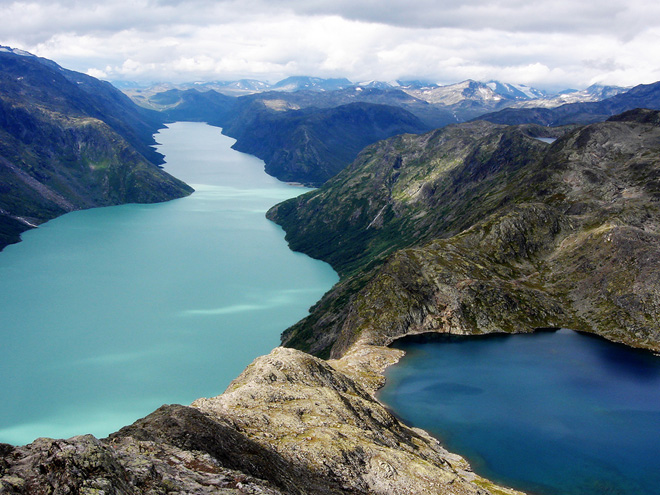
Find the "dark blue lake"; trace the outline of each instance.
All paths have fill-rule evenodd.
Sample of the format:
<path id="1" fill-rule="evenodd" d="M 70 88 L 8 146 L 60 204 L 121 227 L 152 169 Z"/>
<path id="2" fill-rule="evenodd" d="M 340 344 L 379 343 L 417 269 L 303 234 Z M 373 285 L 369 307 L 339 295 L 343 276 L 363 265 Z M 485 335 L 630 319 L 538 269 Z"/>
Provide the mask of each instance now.
<path id="1" fill-rule="evenodd" d="M 407 352 L 401 363 L 388 370 L 386 386 L 379 396 L 402 419 L 433 434 L 450 450 L 466 457 L 476 472 L 495 481 L 536 494 L 579 494 L 654 495 L 660 493 L 660 357 L 649 352 L 632 349 L 592 336 L 565 330 L 524 335 L 466 337 L 440 336 L 431 341 L 411 340 L 397 342 L 395 346 Z"/>

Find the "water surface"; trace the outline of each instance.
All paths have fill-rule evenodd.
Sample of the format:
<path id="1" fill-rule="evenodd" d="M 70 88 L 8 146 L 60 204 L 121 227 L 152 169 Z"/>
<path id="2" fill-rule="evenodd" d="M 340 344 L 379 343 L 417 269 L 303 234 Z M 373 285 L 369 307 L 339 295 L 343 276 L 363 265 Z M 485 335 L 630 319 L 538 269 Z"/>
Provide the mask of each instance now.
<path id="1" fill-rule="evenodd" d="M 592 336 L 563 330 L 529 335 L 465 337 L 441 337 L 434 342 L 402 341 L 395 346 L 407 352 L 401 363 L 388 370 L 386 386 L 379 397 L 405 420 L 434 434 L 449 450 L 465 456 L 479 474 L 507 485 L 538 494 L 580 494 L 655 495 L 660 493 L 660 358 L 648 352 L 627 348 Z"/>
<path id="2" fill-rule="evenodd" d="M 127 205 L 69 213 L 23 235 L 23 242 L 7 247 L 0 255 L 0 377 L 3 385 L 0 406 L 0 442 L 24 444 L 39 436 L 64 437 L 87 433 L 103 436 L 147 414 L 164 403 L 189 403 L 199 397 L 217 395 L 256 357 L 278 345 L 280 332 L 307 314 L 307 310 L 338 278 L 329 265 L 288 250 L 282 230 L 263 216 L 270 206 L 306 191 L 302 188 L 286 185 L 265 174 L 262 161 L 230 149 L 233 140 L 222 135 L 219 129 L 196 123 L 176 123 L 158 134 L 159 150 L 166 155 L 165 170 L 195 187 L 196 193 L 186 198 L 154 205 Z"/>

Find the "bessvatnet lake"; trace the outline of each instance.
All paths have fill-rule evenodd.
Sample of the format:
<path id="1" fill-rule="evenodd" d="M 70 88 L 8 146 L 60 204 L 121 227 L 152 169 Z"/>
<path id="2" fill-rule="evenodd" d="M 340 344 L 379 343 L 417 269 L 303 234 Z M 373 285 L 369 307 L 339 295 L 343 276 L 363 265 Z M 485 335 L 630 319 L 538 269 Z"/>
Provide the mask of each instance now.
<path id="1" fill-rule="evenodd" d="M 387 371 L 388 382 L 378 396 L 407 422 L 431 432 L 449 450 L 465 456 L 478 474 L 505 485 L 538 495 L 654 495 L 660 493 L 660 358 L 652 353 L 612 343 L 598 337 L 566 330 L 519 335 L 458 336 L 415 337 L 402 339 L 394 346 L 406 351 L 403 361 Z"/>
<path id="2" fill-rule="evenodd" d="M 280 332 L 306 315 L 309 309 L 338 279 L 334 271 L 326 264 L 289 250 L 282 230 L 264 217 L 270 206 L 308 190 L 282 183 L 264 173 L 262 160 L 231 150 L 234 140 L 222 135 L 221 129 L 198 123 L 175 123 L 156 136 L 168 172 L 193 186 L 197 192 L 186 198 L 158 204 L 117 206 L 69 213 L 24 234 L 22 243 L 9 246 L 0 254 L 0 370 L 2 378 L 2 400 L 0 404 L 0 443 L 25 444 L 40 436 L 64 438 L 89 432 L 100 438 L 148 414 L 164 403 L 188 404 L 199 397 L 218 395 L 252 360 L 279 345 Z"/>

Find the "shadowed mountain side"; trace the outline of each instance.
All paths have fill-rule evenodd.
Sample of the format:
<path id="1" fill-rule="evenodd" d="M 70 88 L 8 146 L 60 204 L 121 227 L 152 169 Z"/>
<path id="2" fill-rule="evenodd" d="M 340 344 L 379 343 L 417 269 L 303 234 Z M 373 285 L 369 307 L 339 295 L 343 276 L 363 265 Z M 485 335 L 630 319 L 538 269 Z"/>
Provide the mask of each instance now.
<path id="1" fill-rule="evenodd" d="M 47 60 L 0 51 L 0 205 L 0 248 L 19 240 L 20 233 L 58 215 L 77 209 L 133 202 L 157 202 L 184 196 L 193 192 L 191 188 L 166 173 L 149 160 L 162 161 L 162 156 L 149 146 L 160 121 L 138 107 L 112 86 L 84 75 L 65 70 Z"/>
<path id="2" fill-rule="evenodd" d="M 236 138 L 235 149 L 252 154 L 264 160 L 266 172 L 284 181 L 299 182 L 310 185 L 318 186 L 337 173 L 353 160 L 362 149 L 369 144 L 401 133 L 420 133 L 427 130 L 423 123 L 409 112 L 396 107 L 363 103 L 355 103 L 328 109 L 314 109 L 275 111 L 264 106 L 262 102 L 255 102 L 254 106 L 264 107 L 245 113 L 245 121 L 240 117 L 233 119 L 225 129 L 226 134 Z"/>
<path id="3" fill-rule="evenodd" d="M 660 283 L 657 274 L 660 233 L 660 132 L 658 113 L 641 109 L 602 123 L 580 128 L 545 129 L 533 126 L 504 126 L 483 122 L 452 126 L 420 136 L 400 136 L 367 148 L 353 164 L 322 188 L 274 207 L 267 215 L 285 228 L 291 247 L 332 263 L 343 279 L 314 307 L 311 315 L 285 332 L 283 343 L 324 356 L 340 356 L 356 342 L 383 345 L 405 334 L 432 331 L 457 333 L 522 332 L 541 327 L 566 327 L 598 333 L 612 340 L 660 350 Z M 552 145 L 531 138 L 550 131 L 562 136 Z"/>

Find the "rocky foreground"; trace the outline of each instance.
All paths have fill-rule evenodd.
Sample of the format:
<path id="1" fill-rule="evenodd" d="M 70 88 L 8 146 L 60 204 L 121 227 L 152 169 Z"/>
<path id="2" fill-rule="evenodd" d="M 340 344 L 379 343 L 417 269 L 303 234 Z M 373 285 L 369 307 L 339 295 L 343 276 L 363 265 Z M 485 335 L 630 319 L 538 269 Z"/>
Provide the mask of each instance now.
<path id="1" fill-rule="evenodd" d="M 279 348 L 253 362 L 220 396 L 196 400 L 191 406 L 165 405 L 148 416 L 102 440 L 88 435 L 59 440 L 41 438 L 21 448 L 0 443 L 0 494 L 151 494 L 170 493 L 201 494 L 431 494 L 515 494 L 519 492 L 496 486 L 473 473 L 464 459 L 443 449 L 437 441 L 424 432 L 403 425 L 374 398 L 373 393 L 383 380 L 380 372 L 399 358 L 401 351 L 376 346 L 355 346 L 343 359 L 326 361 L 293 349 Z"/>

